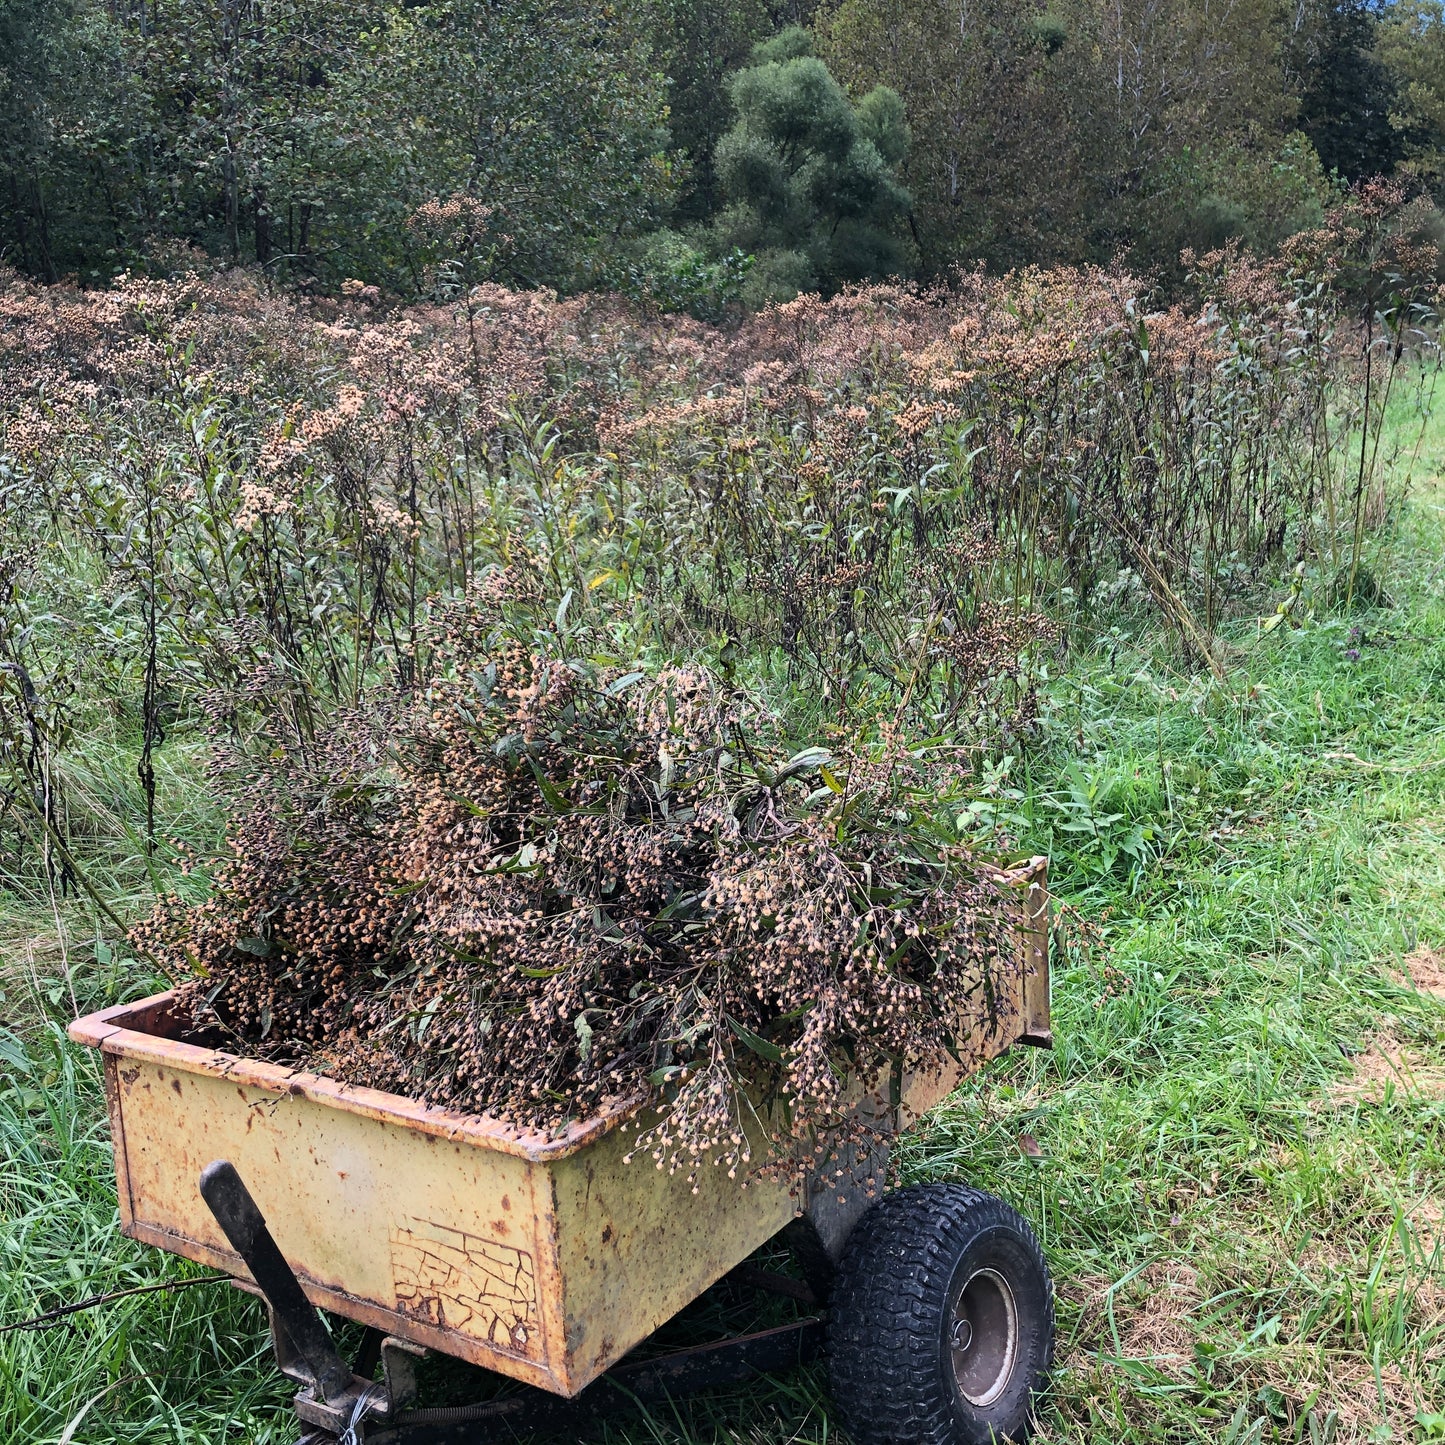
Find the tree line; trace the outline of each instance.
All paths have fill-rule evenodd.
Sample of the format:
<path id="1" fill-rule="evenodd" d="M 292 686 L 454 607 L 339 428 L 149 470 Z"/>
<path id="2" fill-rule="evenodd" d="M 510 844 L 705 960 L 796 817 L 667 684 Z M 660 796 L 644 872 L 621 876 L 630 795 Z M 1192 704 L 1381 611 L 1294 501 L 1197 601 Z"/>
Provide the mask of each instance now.
<path id="1" fill-rule="evenodd" d="M 1333 192 L 1367 176 L 1396 173 L 1433 198 L 1445 188 L 1445 0 L 631 0 L 0 0 L 0 260 L 43 278 L 99 282 L 125 268 L 172 269 L 197 251 L 321 289 L 356 281 L 415 296 L 488 280 L 571 289 L 615 286 L 701 313 L 889 275 L 937 276 L 959 265 L 1108 261 L 1118 256 L 1168 279 L 1184 247 L 1205 250 L 1233 237 L 1264 251 L 1318 220 Z"/>

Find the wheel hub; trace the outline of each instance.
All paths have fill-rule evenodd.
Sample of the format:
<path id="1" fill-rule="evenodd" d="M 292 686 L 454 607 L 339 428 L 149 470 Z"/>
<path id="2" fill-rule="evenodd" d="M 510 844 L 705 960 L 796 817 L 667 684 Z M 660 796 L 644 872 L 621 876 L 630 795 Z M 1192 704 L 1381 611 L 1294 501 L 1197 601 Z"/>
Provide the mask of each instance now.
<path id="1" fill-rule="evenodd" d="M 957 1295 L 949 1336 L 952 1370 L 961 1395 L 977 1409 L 993 1404 L 1007 1389 L 1018 1353 L 1019 1331 L 1014 1294 L 1006 1279 L 994 1269 L 978 1269 L 967 1277 Z"/>

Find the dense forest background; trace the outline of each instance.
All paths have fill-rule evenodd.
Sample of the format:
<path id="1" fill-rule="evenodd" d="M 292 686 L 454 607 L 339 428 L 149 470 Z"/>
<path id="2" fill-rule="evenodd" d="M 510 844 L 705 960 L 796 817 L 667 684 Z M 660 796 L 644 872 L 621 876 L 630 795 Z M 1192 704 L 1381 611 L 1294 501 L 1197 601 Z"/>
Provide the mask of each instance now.
<path id="1" fill-rule="evenodd" d="M 1425 197 L 1445 197 L 1445 26 L 1441 0 L 662 0 L 435 0 L 0 0 L 0 259 L 42 278 L 102 282 L 125 268 L 165 273 L 208 256 L 319 289 L 374 285 L 395 295 L 447 294 L 483 279 L 563 289 L 614 287 L 705 316 L 810 289 L 897 275 L 940 276 L 955 266 L 1124 260 L 1168 283 L 1185 248 L 1204 250 L 1232 238 L 1262 250 L 1317 222 L 1333 191 L 1374 174 L 1400 174 Z"/>

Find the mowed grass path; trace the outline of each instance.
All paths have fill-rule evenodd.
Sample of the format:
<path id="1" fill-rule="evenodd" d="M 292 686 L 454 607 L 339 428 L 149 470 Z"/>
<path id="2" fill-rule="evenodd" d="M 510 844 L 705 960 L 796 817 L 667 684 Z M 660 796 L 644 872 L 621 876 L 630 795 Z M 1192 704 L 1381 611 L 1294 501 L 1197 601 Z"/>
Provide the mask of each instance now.
<path id="1" fill-rule="evenodd" d="M 1164 854 L 1131 892 L 1072 867 L 1059 887 L 1089 914 L 1112 908 L 1100 945 L 1056 958 L 1054 1054 L 1016 1056 L 950 1100 L 903 1156 L 907 1178 L 962 1174 L 1012 1199 L 1041 1229 L 1057 1274 L 1061 1369 L 1041 1434 L 1046 1441 L 1445 1440 L 1445 615 L 1445 491 L 1432 484 L 1416 491 L 1409 558 L 1397 557 L 1393 607 L 1272 637 L 1237 633 L 1236 700 L 1149 668 L 1094 667 L 1077 671 L 1077 745 L 1087 779 L 1106 778 L 1106 812 L 1151 829 Z M 1030 788 L 1022 806 L 1040 824 L 1078 799 L 1077 777 Z"/>
<path id="2" fill-rule="evenodd" d="M 1324 609 L 1299 630 L 1234 627 L 1228 693 L 1119 624 L 1049 686 L 1043 747 L 1003 768 L 978 812 L 1054 859 L 1054 891 L 1097 936 L 1067 914 L 1055 960 L 1055 1052 L 1020 1051 L 965 1086 L 898 1154 L 902 1179 L 966 1177 L 1007 1197 L 1037 1223 L 1059 1283 L 1060 1368 L 1038 1434 L 1044 1442 L 1445 1440 L 1445 590 L 1445 425 L 1426 436 L 1410 507 L 1378 565 L 1392 604 L 1346 615 Z M 33 897 L 0 897 L 0 985 L 12 1033 L 0 1036 L 0 1325 L 100 1291 L 183 1276 L 189 1268 L 118 1237 L 106 1126 L 94 1059 L 60 1039 L 72 992 L 82 1007 L 145 985 L 69 903 L 58 910 L 71 981 L 63 978 L 56 917 Z M 296 1435 L 268 1360 L 260 1306 L 220 1285 L 118 1301 L 51 1331 L 0 1333 L 0 1441 L 283 1443 Z M 597 1426 L 595 1441 L 827 1441 L 835 1438 L 817 1371 Z M 147 885 L 122 826 L 134 813 L 132 762 L 123 737 L 99 739 L 72 764 L 99 850 L 110 834 L 115 894 L 139 908 Z M 177 814 L 196 805 L 197 750 L 176 737 L 164 795 Z"/>

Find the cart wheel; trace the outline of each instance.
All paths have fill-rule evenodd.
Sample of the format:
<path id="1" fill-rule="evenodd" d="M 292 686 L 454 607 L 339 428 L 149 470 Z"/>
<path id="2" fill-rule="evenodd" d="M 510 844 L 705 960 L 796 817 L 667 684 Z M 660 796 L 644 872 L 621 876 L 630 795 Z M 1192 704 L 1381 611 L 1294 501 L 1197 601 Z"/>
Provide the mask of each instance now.
<path id="1" fill-rule="evenodd" d="M 962 1184 L 938 1183 L 900 1189 L 873 1206 L 850 1235 L 833 1290 L 828 1335 L 832 1395 L 846 1429 L 858 1445 L 991 1445 L 1024 1439 L 1030 1430 L 1033 1396 L 1044 1388 L 1054 1349 L 1054 1299 L 1052 1281 L 1034 1233 L 1022 1216 L 998 1198 Z"/>

